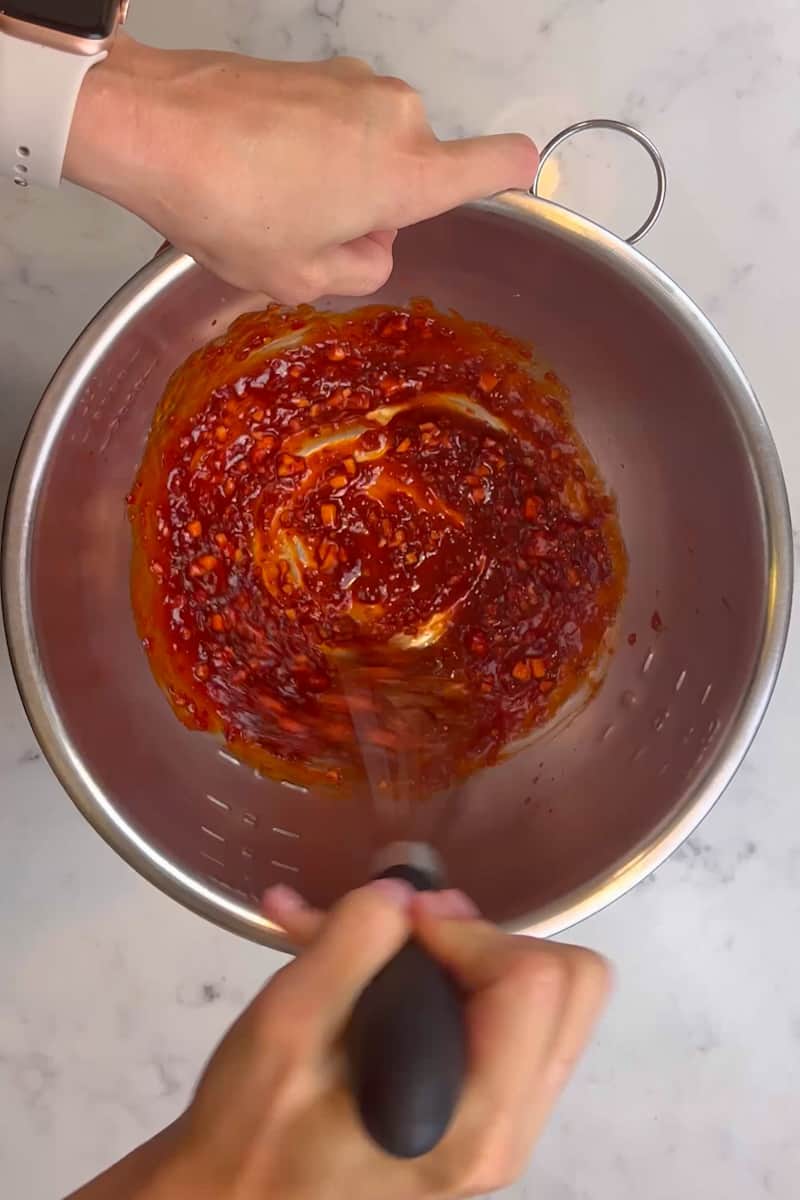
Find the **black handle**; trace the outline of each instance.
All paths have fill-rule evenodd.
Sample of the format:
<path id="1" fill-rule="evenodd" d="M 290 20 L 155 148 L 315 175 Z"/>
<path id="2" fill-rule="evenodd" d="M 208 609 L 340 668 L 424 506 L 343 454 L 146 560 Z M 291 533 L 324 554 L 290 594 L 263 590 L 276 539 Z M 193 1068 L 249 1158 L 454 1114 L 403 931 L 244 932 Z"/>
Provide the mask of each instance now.
<path id="1" fill-rule="evenodd" d="M 420 1157 L 433 1149 L 445 1134 L 458 1104 L 466 1068 L 466 1038 L 460 993 L 448 973 L 413 939 L 387 964 L 363 992 L 356 1005 L 346 1034 L 352 1086 L 365 1129 L 379 1146 L 393 1156 L 406 1159 Z M 404 878 L 419 890 L 430 890 L 433 882 L 425 872 L 413 867 L 394 867 L 382 877 Z"/>

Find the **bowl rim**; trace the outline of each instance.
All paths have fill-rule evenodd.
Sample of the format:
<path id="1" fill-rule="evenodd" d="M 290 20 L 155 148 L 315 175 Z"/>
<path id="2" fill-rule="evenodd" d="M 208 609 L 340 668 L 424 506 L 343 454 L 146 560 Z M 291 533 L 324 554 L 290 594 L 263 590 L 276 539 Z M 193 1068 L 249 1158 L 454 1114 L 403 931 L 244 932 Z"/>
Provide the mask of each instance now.
<path id="1" fill-rule="evenodd" d="M 508 924 L 507 928 L 542 937 L 557 934 L 620 898 L 665 861 L 700 824 L 732 780 L 759 729 L 774 690 L 783 657 L 790 622 L 793 579 L 793 546 L 790 507 L 779 456 L 763 411 L 736 358 L 712 323 L 675 281 L 639 251 L 601 226 L 555 203 L 514 191 L 464 208 L 539 227 L 624 274 L 675 319 L 709 363 L 735 401 L 736 417 L 752 463 L 766 537 L 767 597 L 761 643 L 754 671 L 724 738 L 690 788 L 682 804 L 616 863 L 543 909 Z M 167 895 L 221 927 L 282 951 L 292 949 L 281 930 L 220 886 L 182 868 L 148 842 L 95 783 L 69 739 L 42 672 L 29 601 L 30 537 L 47 462 L 58 431 L 83 385 L 131 316 L 197 265 L 187 256 L 171 248 L 144 266 L 117 291 L 83 330 L 56 370 L 31 418 L 12 476 L 3 524 L 1 589 L 3 615 L 11 663 L 19 693 L 33 731 L 53 772 L 82 815 L 125 861 Z"/>

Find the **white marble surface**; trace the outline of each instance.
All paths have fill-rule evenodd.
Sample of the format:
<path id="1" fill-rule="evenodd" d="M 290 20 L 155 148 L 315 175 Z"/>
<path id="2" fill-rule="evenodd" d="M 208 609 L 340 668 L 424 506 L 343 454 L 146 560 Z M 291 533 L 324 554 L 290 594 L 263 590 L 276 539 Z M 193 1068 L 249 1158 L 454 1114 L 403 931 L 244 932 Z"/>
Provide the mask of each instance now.
<path id="1" fill-rule="evenodd" d="M 666 213 L 646 248 L 705 308 L 734 347 L 757 388 L 781 450 L 794 506 L 800 512 L 800 407 L 797 402 L 797 325 L 800 314 L 800 9 L 795 0 L 767 0 L 757 9 L 745 0 L 677 0 L 671 5 L 625 0 L 223 0 L 218 4 L 135 0 L 132 28 L 139 36 L 165 44 L 195 43 L 300 59 L 346 50 L 422 88 L 441 133 L 519 126 L 541 140 L 571 120 L 594 114 L 634 119 L 658 141 L 670 163 L 672 185 Z M 800 638 L 793 637 L 773 706 L 753 750 L 729 793 L 688 845 L 648 883 L 576 932 L 618 963 L 617 994 L 604 1026 L 516 1194 L 541 1200 L 672 1200 L 678 1196 L 733 1200 L 797 1196 L 800 1173 L 800 967 L 796 948 L 800 903 L 800 819 L 797 804 Z M 9 1200 L 58 1198 L 175 1115 L 215 1039 L 279 960 L 215 930 L 162 897 L 118 861 L 74 812 L 38 753 L 19 705 L 3 649 L 0 675 L 0 1193 Z M 37 396 L 68 343 L 109 293 L 145 258 L 157 239 L 129 217 L 78 191 L 30 196 L 0 185 L 0 490 Z M 640 169 L 603 144 L 582 197 L 611 220 L 632 219 Z"/>

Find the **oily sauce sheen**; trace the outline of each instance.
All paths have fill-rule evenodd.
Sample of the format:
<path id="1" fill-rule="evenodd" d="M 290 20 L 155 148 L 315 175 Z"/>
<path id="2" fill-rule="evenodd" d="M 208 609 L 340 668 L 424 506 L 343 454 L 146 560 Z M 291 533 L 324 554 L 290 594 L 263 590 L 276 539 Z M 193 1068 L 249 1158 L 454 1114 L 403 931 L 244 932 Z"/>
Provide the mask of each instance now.
<path id="1" fill-rule="evenodd" d="M 385 787 L 413 778 L 415 790 L 444 787 L 458 775 L 494 760 L 503 747 L 548 719 L 599 663 L 624 587 L 625 561 L 615 510 L 570 419 L 565 389 L 554 375 L 538 367 L 529 347 L 495 330 L 418 302 L 403 310 L 372 306 L 341 315 L 277 307 L 241 317 L 224 337 L 195 353 L 173 377 L 158 408 L 129 504 L 133 533 L 132 595 L 137 624 L 153 670 L 184 725 L 221 734 L 237 756 L 272 776 L 335 784 L 354 779 L 367 769 Z"/>

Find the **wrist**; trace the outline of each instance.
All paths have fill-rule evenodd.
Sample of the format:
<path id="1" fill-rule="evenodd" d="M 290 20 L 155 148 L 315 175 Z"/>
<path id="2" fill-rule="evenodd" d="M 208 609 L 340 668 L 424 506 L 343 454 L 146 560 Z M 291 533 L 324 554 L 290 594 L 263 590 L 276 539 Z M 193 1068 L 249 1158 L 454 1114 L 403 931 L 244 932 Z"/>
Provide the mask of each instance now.
<path id="1" fill-rule="evenodd" d="M 142 182 L 153 165 L 153 153 L 164 133 L 159 128 L 158 114 L 165 82 L 171 74 L 172 53 L 143 45 L 121 33 L 106 59 L 87 74 L 78 98 L 65 158 L 63 178 L 124 205 L 133 181 Z"/>

